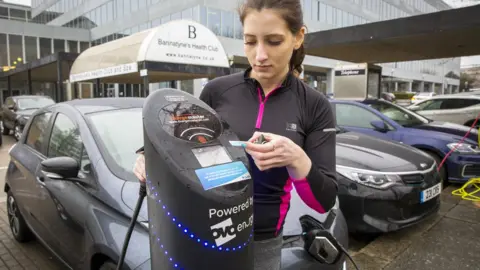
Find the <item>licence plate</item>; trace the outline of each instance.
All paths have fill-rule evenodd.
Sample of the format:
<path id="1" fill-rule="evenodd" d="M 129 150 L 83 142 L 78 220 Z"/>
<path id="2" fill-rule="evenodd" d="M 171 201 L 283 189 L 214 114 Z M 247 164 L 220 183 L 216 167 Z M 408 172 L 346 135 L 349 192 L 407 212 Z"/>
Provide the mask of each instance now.
<path id="1" fill-rule="evenodd" d="M 423 203 L 432 199 L 439 195 L 440 195 L 442 188 L 442 184 L 440 183 L 427 189 L 422 191 L 420 194 L 420 202 Z"/>

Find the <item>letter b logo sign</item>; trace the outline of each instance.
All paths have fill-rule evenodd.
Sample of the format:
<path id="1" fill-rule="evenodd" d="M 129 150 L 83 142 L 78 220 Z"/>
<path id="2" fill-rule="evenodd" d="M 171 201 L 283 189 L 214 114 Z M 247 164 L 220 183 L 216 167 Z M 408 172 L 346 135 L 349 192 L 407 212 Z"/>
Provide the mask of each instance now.
<path id="1" fill-rule="evenodd" d="M 196 32 L 196 28 L 194 26 L 190 25 L 188 27 L 188 38 L 193 39 L 195 39 L 197 37 Z"/>

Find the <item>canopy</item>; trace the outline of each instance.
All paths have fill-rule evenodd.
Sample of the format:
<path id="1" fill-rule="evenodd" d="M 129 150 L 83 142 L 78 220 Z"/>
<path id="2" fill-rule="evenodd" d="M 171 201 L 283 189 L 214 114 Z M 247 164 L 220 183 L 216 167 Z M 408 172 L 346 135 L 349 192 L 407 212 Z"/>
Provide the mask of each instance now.
<path id="1" fill-rule="evenodd" d="M 381 63 L 456 57 L 476 55 L 480 53 L 480 5 L 454 9 L 414 16 L 353 26 L 310 33 L 306 35 L 306 53 L 310 55 L 357 63 Z"/>
<path id="2" fill-rule="evenodd" d="M 74 82 L 99 79 L 104 83 L 142 83 L 142 77 L 147 75 L 150 82 L 191 79 L 206 77 L 210 78 L 228 74 L 230 66 L 229 61 L 222 44 L 211 30 L 199 23 L 188 20 L 175 20 L 141 32 L 90 48 L 81 53 L 73 64 L 70 74 L 70 82 Z"/>

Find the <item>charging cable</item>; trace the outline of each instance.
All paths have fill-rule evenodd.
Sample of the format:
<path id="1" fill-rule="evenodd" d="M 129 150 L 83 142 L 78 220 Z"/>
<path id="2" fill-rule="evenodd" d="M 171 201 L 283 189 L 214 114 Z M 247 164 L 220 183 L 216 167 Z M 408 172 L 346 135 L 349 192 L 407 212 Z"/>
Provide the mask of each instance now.
<path id="1" fill-rule="evenodd" d="M 147 192 L 146 191 L 146 183 L 144 182 L 140 182 L 139 195 L 135 209 L 125 238 L 120 258 L 118 262 L 116 270 L 121 270 L 123 266 L 126 254 L 131 236 L 132 233 L 136 223 L 137 218 L 139 214 L 143 201 L 146 196 Z"/>

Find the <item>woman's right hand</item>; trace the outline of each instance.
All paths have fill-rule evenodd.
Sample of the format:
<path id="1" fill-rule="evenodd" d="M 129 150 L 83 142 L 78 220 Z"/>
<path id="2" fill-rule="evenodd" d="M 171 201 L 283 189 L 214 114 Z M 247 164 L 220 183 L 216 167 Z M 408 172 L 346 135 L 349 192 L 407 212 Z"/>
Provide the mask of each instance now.
<path id="1" fill-rule="evenodd" d="M 133 170 L 133 171 L 135 175 L 139 180 L 139 181 L 144 182 L 146 181 L 145 161 L 144 155 L 140 153 L 136 160 Z"/>

